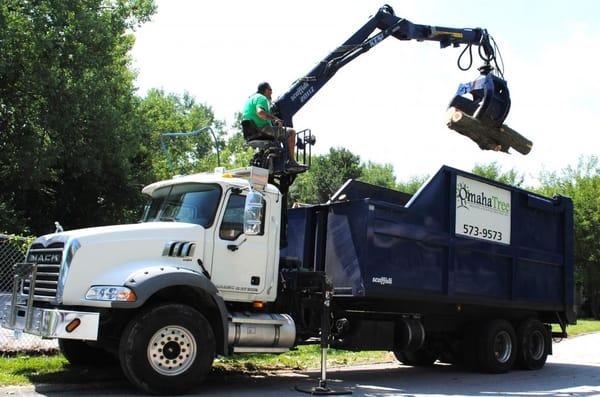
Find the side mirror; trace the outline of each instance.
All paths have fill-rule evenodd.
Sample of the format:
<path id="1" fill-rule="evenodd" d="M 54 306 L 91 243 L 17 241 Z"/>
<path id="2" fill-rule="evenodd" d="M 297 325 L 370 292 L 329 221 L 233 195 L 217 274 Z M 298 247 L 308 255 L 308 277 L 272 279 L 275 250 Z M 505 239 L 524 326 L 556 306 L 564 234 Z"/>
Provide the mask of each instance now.
<path id="1" fill-rule="evenodd" d="M 250 190 L 246 197 L 244 212 L 244 233 L 247 235 L 257 235 L 261 233 L 261 229 L 263 208 L 263 197 L 258 191 Z"/>

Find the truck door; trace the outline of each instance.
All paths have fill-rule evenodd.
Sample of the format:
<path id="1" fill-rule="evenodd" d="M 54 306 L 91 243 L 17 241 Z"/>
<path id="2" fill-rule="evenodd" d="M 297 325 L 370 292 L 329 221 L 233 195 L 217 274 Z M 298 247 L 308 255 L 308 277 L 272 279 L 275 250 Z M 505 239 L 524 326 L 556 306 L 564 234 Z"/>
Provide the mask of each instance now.
<path id="1" fill-rule="evenodd" d="M 224 206 L 217 223 L 213 255 L 212 272 L 212 280 L 225 298 L 229 297 L 235 300 L 242 300 L 250 294 L 259 294 L 264 291 L 266 283 L 266 271 L 269 259 L 268 228 L 263 219 L 261 234 L 248 236 L 243 233 L 243 220 L 245 200 L 245 193 L 235 189 L 230 189 L 227 193 Z M 263 211 L 263 218 L 267 210 L 266 205 Z"/>

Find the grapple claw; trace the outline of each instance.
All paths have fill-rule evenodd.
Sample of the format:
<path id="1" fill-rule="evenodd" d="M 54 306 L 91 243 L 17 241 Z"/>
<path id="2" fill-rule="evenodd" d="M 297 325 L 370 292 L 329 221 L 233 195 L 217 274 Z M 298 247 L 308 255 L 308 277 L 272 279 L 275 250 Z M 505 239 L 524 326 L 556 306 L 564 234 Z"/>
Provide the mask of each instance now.
<path id="1" fill-rule="evenodd" d="M 511 102 L 506 81 L 491 73 L 488 67 L 484 66 L 480 68 L 481 73 L 480 77 L 471 82 L 460 84 L 456 94 L 448 106 L 453 107 L 491 127 L 500 127 L 506 118 L 510 109 Z M 466 95 L 471 95 L 472 99 L 465 96 Z"/>

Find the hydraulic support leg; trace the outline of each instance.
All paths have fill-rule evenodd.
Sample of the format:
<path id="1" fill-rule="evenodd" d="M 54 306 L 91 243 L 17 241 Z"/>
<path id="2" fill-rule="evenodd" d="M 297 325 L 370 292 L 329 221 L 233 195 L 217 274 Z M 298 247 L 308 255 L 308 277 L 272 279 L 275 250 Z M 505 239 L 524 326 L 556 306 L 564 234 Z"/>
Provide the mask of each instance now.
<path id="1" fill-rule="evenodd" d="M 329 346 L 330 328 L 330 323 L 331 307 L 330 309 L 332 291 L 331 288 L 331 284 L 325 279 L 323 295 L 323 306 L 321 324 L 321 339 L 320 343 L 321 351 L 321 378 L 319 379 L 318 386 L 312 387 L 306 389 L 295 386 L 297 391 L 313 395 L 348 395 L 352 394 L 352 391 L 345 389 L 338 390 L 330 388 L 327 383 L 327 350 Z"/>

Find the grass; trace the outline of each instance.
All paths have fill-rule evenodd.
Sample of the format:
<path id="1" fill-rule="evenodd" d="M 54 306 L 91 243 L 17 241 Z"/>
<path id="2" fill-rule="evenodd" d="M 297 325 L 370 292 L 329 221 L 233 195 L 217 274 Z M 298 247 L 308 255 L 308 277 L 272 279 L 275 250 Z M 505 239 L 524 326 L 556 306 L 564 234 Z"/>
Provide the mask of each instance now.
<path id="1" fill-rule="evenodd" d="M 89 368 L 77 368 L 70 366 L 67 360 L 60 354 L 53 355 L 30 355 L 0 356 L 0 386 L 15 386 L 46 383 L 77 383 L 81 384 L 94 382 L 122 380 L 124 378 L 118 366 L 100 369 Z M 219 358 L 215 360 L 214 371 L 218 373 L 231 373 L 264 372 L 286 369 L 297 369 L 318 368 L 320 361 L 319 346 L 301 346 L 297 349 L 281 355 L 269 354 L 249 354 L 236 356 L 232 358 Z M 389 352 L 351 352 L 329 349 L 328 356 L 328 364 L 333 367 L 391 361 L 394 356 Z"/>
<path id="2" fill-rule="evenodd" d="M 28 356 L 27 355 L 12 357 L 0 357 L 0 385 L 6 386 L 27 384 L 31 383 L 36 376 L 41 376 L 58 372 L 62 370 L 68 362 L 61 355 L 45 356 Z"/>
<path id="3" fill-rule="evenodd" d="M 54 383 L 61 383 L 59 384 L 95 382 L 121 378 L 123 377 L 119 368 L 102 369 L 101 371 L 91 368 L 74 368 L 70 366 L 65 358 L 60 354 L 52 355 L 39 355 L 33 356 L 25 355 L 21 355 L 10 357 L 4 356 L 0 357 L 0 386 L 13 386 L 33 384 Z"/>
<path id="4" fill-rule="evenodd" d="M 96 369 L 78 368 L 71 367 L 61 354 L 53 355 L 30 355 L 0 356 L 0 386 L 13 386 L 46 383 L 83 383 L 122 380 L 123 376 L 118 366 L 100 370 Z M 219 358 L 215 360 L 214 371 L 218 373 L 243 372 L 265 372 L 284 369 L 298 369 L 319 368 L 320 359 L 319 346 L 301 346 L 296 350 L 281 355 L 267 354 L 249 354 L 236 356 L 232 358 Z M 328 350 L 328 364 L 332 367 L 347 366 L 392 361 L 393 355 L 388 352 L 351 352 L 332 349 Z M 577 325 L 568 327 L 568 335 L 573 336 L 600 331 L 600 320 L 578 320 Z M 558 327 L 553 327 L 554 331 L 559 331 Z"/>
<path id="5" fill-rule="evenodd" d="M 578 319 L 576 325 L 572 325 L 568 326 L 567 330 L 568 336 L 575 336 L 593 332 L 600 332 L 600 320 L 584 319 Z M 552 330 L 559 332 L 561 328 L 557 325 L 553 323 Z"/>
<path id="6" fill-rule="evenodd" d="M 318 345 L 310 345 L 306 346 L 299 346 L 298 349 L 281 355 L 269 354 L 250 354 L 242 355 L 231 358 L 220 358 L 216 360 L 214 366 L 217 370 L 236 371 L 242 371 L 255 370 L 264 371 L 286 369 L 297 369 L 318 368 L 320 364 L 320 349 Z M 340 350 L 328 349 L 328 365 L 332 367 L 347 366 L 391 361 L 393 357 L 392 353 L 379 351 L 373 352 L 351 352 Z"/>

